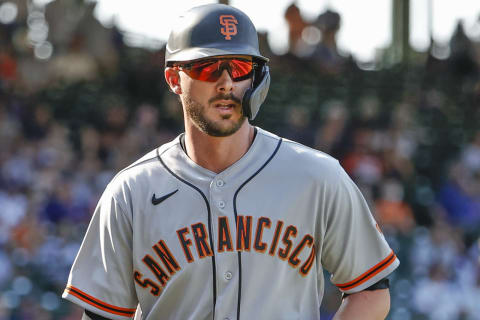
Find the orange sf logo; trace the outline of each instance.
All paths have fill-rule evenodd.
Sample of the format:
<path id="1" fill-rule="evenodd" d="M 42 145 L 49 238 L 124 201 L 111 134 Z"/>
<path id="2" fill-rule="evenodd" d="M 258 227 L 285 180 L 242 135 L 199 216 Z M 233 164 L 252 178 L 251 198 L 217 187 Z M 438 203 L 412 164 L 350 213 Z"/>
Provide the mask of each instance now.
<path id="1" fill-rule="evenodd" d="M 236 18 L 232 15 L 222 15 L 218 18 L 220 19 L 220 24 L 225 26 L 221 28 L 221 32 L 225 37 L 226 40 L 231 40 L 231 36 L 236 35 L 237 33 L 237 26 L 238 22 Z"/>

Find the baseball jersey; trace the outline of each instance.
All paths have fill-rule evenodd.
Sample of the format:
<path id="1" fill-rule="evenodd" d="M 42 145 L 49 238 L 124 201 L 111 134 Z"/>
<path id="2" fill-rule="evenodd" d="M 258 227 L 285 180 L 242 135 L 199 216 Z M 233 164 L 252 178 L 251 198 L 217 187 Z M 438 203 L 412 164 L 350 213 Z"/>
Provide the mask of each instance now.
<path id="1" fill-rule="evenodd" d="M 151 152 L 116 175 L 106 188 L 97 206 L 71 271 L 63 297 L 97 314 L 114 319 L 131 319 L 139 306 L 142 311 L 142 319 L 319 319 L 324 287 L 323 268 L 331 272 L 331 280 L 342 292 L 351 293 L 361 291 L 388 275 L 400 264 L 381 233 L 361 193 L 335 159 L 323 153 L 277 136 L 256 127 L 256 136 L 248 151 L 237 162 L 218 174 L 199 166 L 188 157 L 181 145 L 183 135 Z"/>

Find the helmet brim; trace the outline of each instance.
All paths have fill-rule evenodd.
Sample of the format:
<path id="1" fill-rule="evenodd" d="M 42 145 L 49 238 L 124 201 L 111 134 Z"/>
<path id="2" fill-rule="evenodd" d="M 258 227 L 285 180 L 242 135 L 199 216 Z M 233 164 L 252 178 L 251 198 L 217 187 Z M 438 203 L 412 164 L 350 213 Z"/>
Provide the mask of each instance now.
<path id="1" fill-rule="evenodd" d="M 239 47 L 221 48 L 223 49 L 215 48 L 204 48 L 194 47 L 186 49 L 181 50 L 177 53 L 173 52 L 174 53 L 170 52 L 167 63 L 189 61 L 208 58 L 217 56 L 234 55 L 236 56 L 241 55 L 246 56 L 250 56 L 268 63 L 269 59 L 263 56 L 256 54 L 258 52 L 252 48 L 243 46 L 237 46 Z"/>

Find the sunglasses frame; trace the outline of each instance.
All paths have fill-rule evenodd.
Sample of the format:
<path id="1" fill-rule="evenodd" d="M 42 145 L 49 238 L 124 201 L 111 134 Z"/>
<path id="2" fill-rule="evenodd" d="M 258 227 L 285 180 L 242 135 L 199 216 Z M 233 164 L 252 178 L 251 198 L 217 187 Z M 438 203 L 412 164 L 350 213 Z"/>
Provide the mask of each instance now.
<path id="1" fill-rule="evenodd" d="M 211 61 L 215 63 L 222 60 L 221 66 L 226 63 L 228 66 L 228 61 L 234 60 L 238 60 L 246 62 L 252 62 L 252 69 L 247 75 L 236 78 L 233 78 L 231 71 L 229 67 L 224 67 L 220 68 L 221 71 L 226 70 L 234 82 L 237 82 L 252 78 L 255 72 L 259 67 L 261 65 L 254 61 L 256 60 L 251 60 L 243 58 L 225 58 L 215 58 L 196 60 L 184 63 L 177 63 L 172 66 L 181 70 L 191 70 L 195 64 L 204 63 Z M 190 73 L 186 72 L 189 76 L 196 80 L 210 82 L 216 82 L 220 78 L 221 74 L 215 79 L 210 81 L 208 80 L 202 80 L 192 77 Z"/>

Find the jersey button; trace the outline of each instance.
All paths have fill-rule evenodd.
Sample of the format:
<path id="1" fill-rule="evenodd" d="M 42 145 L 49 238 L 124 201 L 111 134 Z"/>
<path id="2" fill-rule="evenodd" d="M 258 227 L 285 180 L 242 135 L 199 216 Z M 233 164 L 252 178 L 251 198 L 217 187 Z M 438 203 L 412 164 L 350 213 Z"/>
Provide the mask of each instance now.
<path id="1" fill-rule="evenodd" d="M 230 271 L 226 271 L 228 272 L 225 272 L 224 277 L 226 280 L 231 280 L 233 276 L 231 272 Z"/>
<path id="2" fill-rule="evenodd" d="M 225 202 L 222 200 L 221 199 L 218 203 L 218 206 L 223 209 L 225 206 Z"/>
<path id="3" fill-rule="evenodd" d="M 224 185 L 224 181 L 222 180 L 217 180 L 216 183 L 217 187 L 223 187 Z"/>

